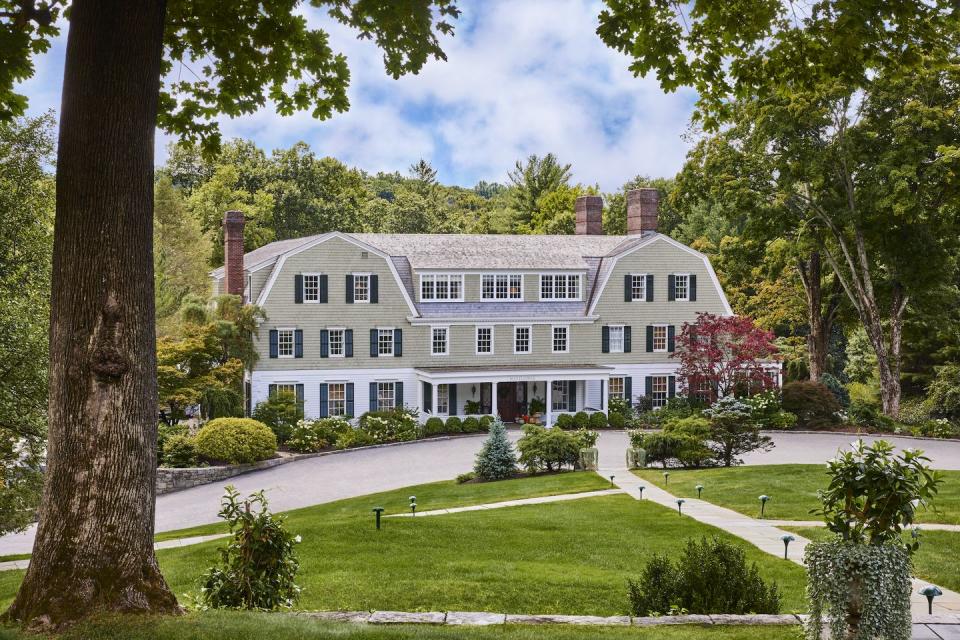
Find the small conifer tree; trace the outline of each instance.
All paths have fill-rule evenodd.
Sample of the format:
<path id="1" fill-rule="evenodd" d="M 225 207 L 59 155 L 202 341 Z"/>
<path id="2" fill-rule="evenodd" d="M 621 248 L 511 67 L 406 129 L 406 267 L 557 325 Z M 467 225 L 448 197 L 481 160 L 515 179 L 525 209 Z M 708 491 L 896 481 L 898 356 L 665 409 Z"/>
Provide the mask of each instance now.
<path id="1" fill-rule="evenodd" d="M 505 479 L 514 476 L 517 470 L 517 460 L 514 448 L 507 436 L 506 426 L 498 417 L 490 426 L 489 435 L 477 456 L 474 471 L 479 479 L 488 481 Z"/>

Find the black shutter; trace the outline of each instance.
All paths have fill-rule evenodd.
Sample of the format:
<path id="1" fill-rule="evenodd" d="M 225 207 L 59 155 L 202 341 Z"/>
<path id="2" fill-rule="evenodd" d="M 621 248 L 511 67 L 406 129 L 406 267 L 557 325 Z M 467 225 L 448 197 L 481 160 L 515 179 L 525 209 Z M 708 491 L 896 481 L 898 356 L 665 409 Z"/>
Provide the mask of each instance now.
<path id="1" fill-rule="evenodd" d="M 646 343 L 645 348 L 646 352 L 651 353 L 653 352 L 653 339 L 654 327 L 651 325 L 646 325 Z"/>
<path id="2" fill-rule="evenodd" d="M 645 289 L 646 299 L 647 302 L 654 302 L 654 276 L 651 274 L 647 274 L 646 279 L 646 285 Z"/>
<path id="3" fill-rule="evenodd" d="M 402 357 L 402 329 L 394 329 L 394 357 Z"/>
<path id="4" fill-rule="evenodd" d="M 352 274 L 347 274 L 345 280 L 345 299 L 346 303 L 350 304 L 354 303 L 354 279 Z"/>
<path id="5" fill-rule="evenodd" d="M 456 415 L 458 411 L 457 400 L 457 384 L 448 384 L 448 415 Z"/>
<path id="6" fill-rule="evenodd" d="M 652 376 L 645 376 L 645 396 L 652 400 Z"/>
<path id="7" fill-rule="evenodd" d="M 379 303 L 378 294 L 378 275 L 374 274 L 374 275 L 369 276 L 369 297 L 370 303 Z"/>
<path id="8" fill-rule="evenodd" d="M 568 405 L 567 410 L 570 412 L 577 412 L 576 393 L 576 381 L 570 380 L 572 381 L 568 381 Z"/>
<path id="9" fill-rule="evenodd" d="M 624 379 L 624 395 L 626 402 L 628 406 L 632 406 L 632 399 L 633 395 L 632 386 L 632 377 L 627 375 Z"/>
<path id="10" fill-rule="evenodd" d="M 324 329 L 320 331 L 320 357 L 325 358 L 329 357 L 329 330 Z"/>
<path id="11" fill-rule="evenodd" d="M 398 409 L 404 407 L 403 392 L 403 382 L 396 382 L 394 386 L 395 388 L 395 405 Z"/>
<path id="12" fill-rule="evenodd" d="M 697 297 L 697 277 L 694 273 L 689 276 L 689 301 L 696 301 Z"/>
<path id="13" fill-rule="evenodd" d="M 624 353 L 630 353 L 632 349 L 632 327 L 628 325 L 623 327 L 624 345 Z"/>
<path id="14" fill-rule="evenodd" d="M 632 293 L 632 277 L 630 274 L 626 274 L 624 278 L 625 279 L 624 286 L 624 298 L 625 302 L 630 302 L 633 300 Z"/>
<path id="15" fill-rule="evenodd" d="M 674 398 L 676 394 L 676 385 L 675 380 L 676 380 L 675 376 L 671 375 L 672 376 L 668 376 L 668 398 Z"/>
<path id="16" fill-rule="evenodd" d="M 605 325 L 602 328 L 601 347 L 602 353 L 609 353 L 610 351 L 609 327 Z"/>
<path id="17" fill-rule="evenodd" d="M 297 274 L 295 277 L 295 303 L 299 304 L 303 302 L 303 275 Z"/>
<path id="18" fill-rule="evenodd" d="M 344 333 L 344 353 L 345 357 L 353 357 L 353 329 L 346 329 Z"/>
<path id="19" fill-rule="evenodd" d="M 668 277 L 668 295 L 667 297 L 668 301 L 675 301 L 675 275 L 671 274 Z"/>
<path id="20" fill-rule="evenodd" d="M 269 358 L 278 358 L 278 330 L 272 328 L 269 332 Z"/>
<path id="21" fill-rule="evenodd" d="M 370 357 L 378 357 L 378 329 L 370 329 Z"/>
<path id="22" fill-rule="evenodd" d="M 320 404 L 319 415 L 321 418 L 325 418 L 329 416 L 328 391 L 328 385 L 324 383 L 319 385 L 319 400 Z"/>
<path id="23" fill-rule="evenodd" d="M 345 402 L 346 406 L 345 409 L 347 417 L 353 417 L 355 408 L 354 405 L 354 383 L 346 383 L 346 394 Z"/>
<path id="24" fill-rule="evenodd" d="M 431 413 L 433 404 L 432 400 L 432 396 L 433 384 L 426 382 L 422 383 L 424 403 L 423 410 L 424 412 Z"/>
<path id="25" fill-rule="evenodd" d="M 296 329 L 294 333 L 295 345 L 295 358 L 303 358 L 303 334 L 302 330 Z"/>
<path id="26" fill-rule="evenodd" d="M 275 384 L 269 384 L 268 387 L 268 397 L 271 398 L 275 397 L 275 396 L 277 392 L 277 385 Z"/>
<path id="27" fill-rule="evenodd" d="M 304 385 L 300 383 L 295 385 L 295 389 L 297 405 L 297 412 L 300 417 L 303 417 L 304 413 Z"/>
<path id="28" fill-rule="evenodd" d="M 319 303 L 328 303 L 328 275 L 324 274 L 319 276 L 318 280 L 319 280 L 318 288 L 319 298 Z"/>
<path id="29" fill-rule="evenodd" d="M 377 387 L 377 383 L 372 381 L 369 385 L 369 411 L 373 412 L 378 410 Z"/>
<path id="30" fill-rule="evenodd" d="M 667 349 L 670 353 L 675 351 L 675 326 L 671 324 L 668 328 L 668 342 Z"/>

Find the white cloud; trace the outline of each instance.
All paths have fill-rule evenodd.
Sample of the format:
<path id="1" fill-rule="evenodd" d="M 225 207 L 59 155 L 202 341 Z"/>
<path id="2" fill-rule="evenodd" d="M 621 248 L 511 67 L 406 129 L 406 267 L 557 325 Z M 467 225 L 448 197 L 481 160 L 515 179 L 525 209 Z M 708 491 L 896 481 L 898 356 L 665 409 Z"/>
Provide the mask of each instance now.
<path id="1" fill-rule="evenodd" d="M 691 91 L 664 94 L 654 78 L 635 78 L 627 71 L 628 59 L 606 47 L 595 33 L 600 4 L 587 0 L 492 0 L 460 4 L 465 14 L 456 22 L 457 36 L 442 39 L 448 61 L 431 61 L 419 74 L 391 80 L 383 69 L 381 55 L 373 43 L 356 40 L 355 34 L 315 10 L 306 10 L 311 22 L 330 30 L 333 45 L 347 55 L 352 75 L 350 111 L 325 122 L 314 121 L 307 113 L 282 119 L 269 109 L 220 124 L 226 137 L 249 137 L 268 150 L 304 139 L 318 154 L 330 155 L 370 171 L 403 170 L 422 156 L 438 167 L 441 181 L 470 185 L 481 179 L 503 181 L 516 159 L 552 151 L 573 166 L 575 180 L 612 190 L 637 174 L 672 176 L 681 166 L 687 147 L 682 138 L 695 96 Z M 48 80 L 30 84 L 40 93 Z"/>

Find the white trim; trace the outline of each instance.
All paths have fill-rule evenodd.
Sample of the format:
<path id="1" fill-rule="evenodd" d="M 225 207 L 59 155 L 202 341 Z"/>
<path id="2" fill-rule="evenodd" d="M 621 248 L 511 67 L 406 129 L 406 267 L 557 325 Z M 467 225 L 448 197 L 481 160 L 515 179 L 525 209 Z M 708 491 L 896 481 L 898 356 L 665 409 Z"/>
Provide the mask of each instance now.
<path id="1" fill-rule="evenodd" d="M 480 272 L 480 293 L 479 302 L 487 303 L 496 302 L 525 302 L 525 291 L 526 281 L 525 274 L 521 272 L 504 270 L 506 271 L 492 273 Z M 497 284 L 496 279 L 497 276 L 503 276 L 507 278 L 507 298 L 500 298 L 496 297 Z M 490 298 L 484 298 L 483 278 L 488 275 L 494 278 L 494 297 Z M 511 276 L 520 276 L 520 298 L 515 298 L 509 297 L 510 289 L 510 280 Z"/>
<path id="2" fill-rule="evenodd" d="M 647 279 L 650 274 L 645 272 L 643 273 L 639 273 L 629 272 L 628 274 L 631 278 L 631 297 L 630 302 L 646 302 L 647 292 Z M 633 279 L 638 277 L 643 279 L 643 298 L 633 298 Z"/>
<path id="3" fill-rule="evenodd" d="M 615 353 L 619 354 L 626 353 L 625 348 L 625 342 L 626 338 L 625 333 L 625 324 L 618 323 L 616 324 L 607 324 L 608 330 L 608 339 L 609 353 Z M 610 334 L 610 329 L 617 328 L 621 329 L 620 345 L 620 349 L 615 352 L 612 346 L 612 337 Z"/>
<path id="4" fill-rule="evenodd" d="M 528 355 L 533 353 L 533 329 L 531 325 L 521 324 L 515 324 L 513 327 L 513 355 Z M 521 351 L 517 351 L 517 330 L 522 328 L 527 329 L 528 333 L 528 351 L 523 352 Z"/>
<path id="5" fill-rule="evenodd" d="M 651 353 L 669 353 L 669 327 L 672 325 L 659 323 L 649 325 L 655 329 L 658 328 L 664 328 L 666 331 L 664 338 L 664 349 L 656 349 L 655 346 L 656 340 L 655 331 L 652 332 Z"/>
<path id="6" fill-rule="evenodd" d="M 692 274 L 688 272 L 675 272 L 669 275 L 674 275 L 674 291 L 675 293 L 673 302 L 690 302 L 690 277 Z M 684 276 L 687 278 L 686 297 L 682 299 L 676 298 L 676 278 L 679 276 Z"/>
<path id="7" fill-rule="evenodd" d="M 538 288 L 538 300 L 542 302 L 576 302 L 583 301 L 585 283 L 585 279 L 582 273 L 563 271 L 541 271 L 537 280 Z M 567 276 L 577 276 L 577 291 L 578 295 L 574 298 L 568 297 L 559 298 L 555 297 L 543 297 L 543 276 L 558 276 L 560 275 Z M 555 283 L 553 287 L 555 291 Z"/>
<path id="8" fill-rule="evenodd" d="M 565 324 L 552 324 L 550 331 L 550 343 L 551 353 L 559 354 L 570 353 L 570 348 L 571 334 L 569 325 Z M 566 349 L 561 351 L 555 349 L 555 343 L 554 330 L 557 328 L 564 328 L 566 331 L 565 345 Z"/>
<path id="9" fill-rule="evenodd" d="M 664 234 L 656 233 L 647 240 L 643 241 L 616 255 L 608 257 L 613 260 L 613 264 L 607 272 L 600 286 L 595 288 L 595 293 L 586 313 L 592 316 L 599 301 L 619 260 L 628 255 L 657 241 L 663 241 L 690 254 L 702 259 L 708 274 L 719 295 L 721 301 L 728 317 L 734 315 L 723 289 L 707 256 L 683 244 Z"/>
<path id="10" fill-rule="evenodd" d="M 486 356 L 495 354 L 495 326 L 488 324 L 477 324 L 475 330 L 475 355 Z M 481 328 L 490 329 L 490 352 L 483 352 L 479 351 L 479 332 Z"/>
<path id="11" fill-rule="evenodd" d="M 304 272 L 300 274 L 303 278 L 301 282 L 301 295 L 302 303 L 307 304 L 320 304 L 319 277 L 325 274 L 318 272 Z M 318 277 L 317 286 L 317 300 L 307 300 L 305 292 L 306 283 L 305 278 L 308 277 Z"/>
<path id="12" fill-rule="evenodd" d="M 396 327 L 373 327 L 377 332 L 377 357 L 394 357 L 395 353 L 396 337 Z M 380 332 L 386 332 L 389 331 L 391 335 L 390 346 L 390 353 L 381 353 L 380 348 Z"/>
<path id="13" fill-rule="evenodd" d="M 493 367 L 489 369 L 479 369 L 475 371 L 464 371 L 436 372 L 419 369 L 413 369 L 418 380 L 435 384 L 470 384 L 484 382 L 506 383 L 513 382 L 544 382 L 548 380 L 606 380 L 611 373 L 613 367 L 587 368 L 583 369 L 569 368 L 552 369 L 548 367 L 534 368 L 527 370 L 504 370 Z"/>
<path id="14" fill-rule="evenodd" d="M 482 324 L 499 325 L 513 325 L 517 324 L 542 325 L 562 324 L 566 325 L 581 324 L 592 324 L 599 320 L 599 316 L 580 316 L 573 318 L 551 318 L 550 316 L 530 317 L 503 316 L 466 319 L 462 316 L 424 317 L 416 317 L 408 316 L 406 321 L 415 326 L 427 326 L 441 324 L 445 326 L 475 326 L 479 319 Z"/>
<path id="15" fill-rule="evenodd" d="M 346 327 L 339 326 L 335 327 L 325 327 L 325 330 L 328 331 L 328 357 L 340 359 L 346 357 L 345 353 L 346 349 Z M 342 353 L 338 354 L 332 354 L 331 347 L 332 342 L 330 338 L 330 331 L 339 331 L 343 332 L 343 338 L 341 345 Z"/>
<path id="16" fill-rule="evenodd" d="M 450 353 L 450 336 L 451 334 L 449 325 L 430 325 L 428 328 L 428 351 L 431 356 L 439 357 L 448 356 Z M 435 353 L 433 350 L 433 331 L 436 329 L 444 329 L 446 333 L 444 343 L 445 351 L 441 353 Z"/>
<path id="17" fill-rule="evenodd" d="M 277 340 L 277 359 L 292 359 L 296 357 L 296 327 L 277 327 L 276 329 L 278 333 Z M 292 333 L 291 343 L 291 355 L 282 355 L 280 352 L 280 332 L 287 332 L 288 331 Z"/>
<path id="18" fill-rule="evenodd" d="M 418 273 L 418 287 L 417 296 L 420 302 L 465 302 L 465 277 L 463 273 L 453 272 L 438 273 L 429 271 Z M 448 293 L 449 291 L 449 281 L 458 276 L 460 285 L 459 289 L 460 293 L 458 297 L 438 298 L 436 297 L 423 299 L 423 278 L 426 276 L 431 277 L 444 276 L 448 278 Z M 434 292 L 436 292 L 436 280 L 434 280 Z"/>
<path id="19" fill-rule="evenodd" d="M 353 292 L 351 298 L 354 304 L 371 304 L 372 287 L 371 286 L 371 278 L 374 274 L 371 272 L 350 272 L 351 280 L 353 287 Z M 367 285 L 366 290 L 367 296 L 365 300 L 360 300 L 356 298 L 357 282 L 357 277 L 365 277 L 367 280 Z"/>

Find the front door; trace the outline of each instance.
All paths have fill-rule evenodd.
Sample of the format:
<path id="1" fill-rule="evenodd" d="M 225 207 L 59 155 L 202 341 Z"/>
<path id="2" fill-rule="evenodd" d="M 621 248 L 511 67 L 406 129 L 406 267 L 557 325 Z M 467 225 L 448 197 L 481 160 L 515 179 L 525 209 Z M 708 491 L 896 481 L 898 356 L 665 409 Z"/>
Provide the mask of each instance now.
<path id="1" fill-rule="evenodd" d="M 497 386 L 498 414 L 504 422 L 515 422 L 518 414 L 518 406 L 516 392 L 516 383 L 499 383 Z"/>

